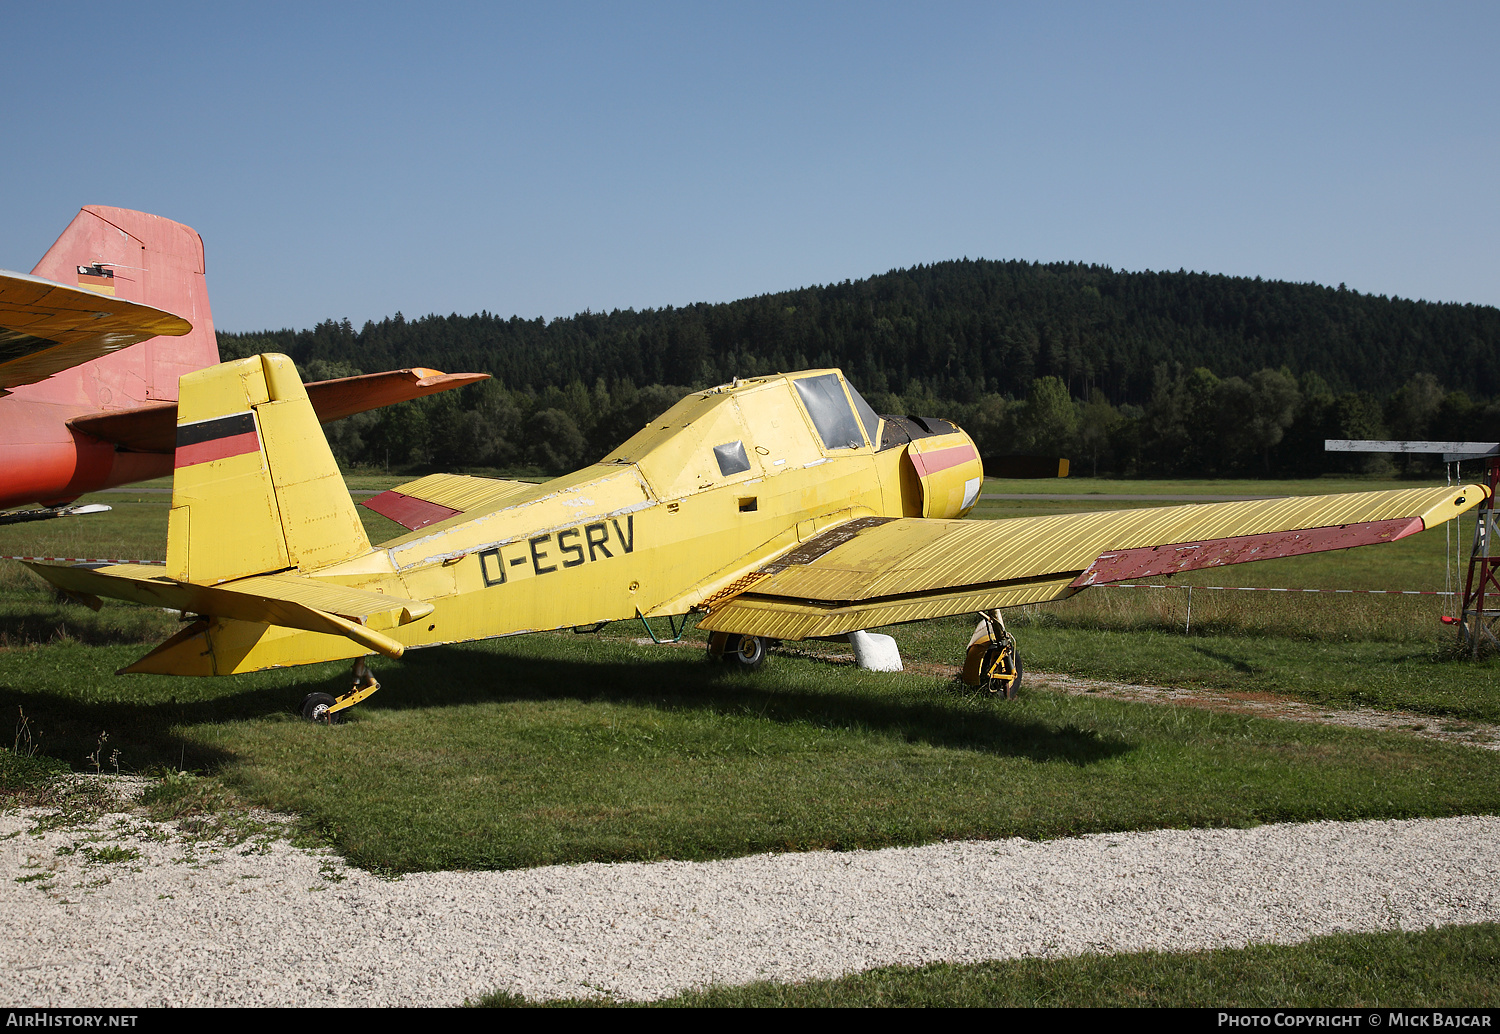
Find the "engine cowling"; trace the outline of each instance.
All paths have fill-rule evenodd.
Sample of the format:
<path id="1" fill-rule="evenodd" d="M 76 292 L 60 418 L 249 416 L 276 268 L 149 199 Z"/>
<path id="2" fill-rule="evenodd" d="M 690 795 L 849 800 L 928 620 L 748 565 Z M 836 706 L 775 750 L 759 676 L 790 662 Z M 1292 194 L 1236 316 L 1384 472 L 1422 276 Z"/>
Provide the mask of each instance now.
<path id="1" fill-rule="evenodd" d="M 905 449 L 921 487 L 922 499 L 921 516 L 931 518 L 958 518 L 969 512 L 978 501 L 983 481 L 983 468 L 976 445 L 966 433 L 955 427 L 953 433 L 932 435 L 911 441 Z"/>

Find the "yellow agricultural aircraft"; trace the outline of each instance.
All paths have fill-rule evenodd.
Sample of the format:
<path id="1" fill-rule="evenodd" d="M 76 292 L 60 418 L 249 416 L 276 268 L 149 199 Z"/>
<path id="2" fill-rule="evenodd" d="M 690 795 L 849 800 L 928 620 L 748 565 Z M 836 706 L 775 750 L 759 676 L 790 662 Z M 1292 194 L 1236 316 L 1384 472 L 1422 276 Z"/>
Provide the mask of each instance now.
<path id="1" fill-rule="evenodd" d="M 849 636 L 876 655 L 866 629 L 976 611 L 982 618 L 968 651 L 965 680 L 1012 694 L 1020 670 L 1000 609 L 1069 597 L 1091 585 L 1247 561 L 1392 541 L 1451 519 L 1485 499 L 1486 489 L 1472 485 L 978 521 L 962 520 L 979 499 L 983 475 L 978 451 L 968 435 L 948 421 L 877 415 L 837 369 L 752 378 L 693 393 L 597 463 L 542 484 L 437 473 L 402 485 L 365 503 L 411 530 L 372 548 L 290 359 L 265 354 L 182 375 L 166 566 L 29 563 L 47 580 L 96 607 L 102 595 L 180 610 L 192 623 L 123 672 L 215 676 L 354 658 L 354 687 L 338 698 L 316 693 L 303 704 L 308 718 L 326 719 L 378 689 L 364 661 L 372 652 L 397 659 L 408 649 L 621 620 L 698 616 L 714 657 L 758 667 L 767 641 Z"/>

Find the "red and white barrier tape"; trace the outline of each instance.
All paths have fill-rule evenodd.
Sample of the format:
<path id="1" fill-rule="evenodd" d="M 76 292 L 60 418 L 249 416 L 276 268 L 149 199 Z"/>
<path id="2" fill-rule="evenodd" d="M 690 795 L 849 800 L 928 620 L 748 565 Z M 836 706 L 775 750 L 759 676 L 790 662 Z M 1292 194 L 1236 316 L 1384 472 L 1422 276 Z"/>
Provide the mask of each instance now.
<path id="1" fill-rule="evenodd" d="M 1292 593 L 1376 594 L 1424 595 L 1452 596 L 1456 594 L 1449 591 L 1423 590 L 1387 590 L 1251 587 L 1188 585 L 1170 585 L 1123 583 L 1110 583 L 1092 586 L 1089 588 L 1133 588 L 1189 590 L 1193 589 L 1231 591 L 1258 591 Z"/>
<path id="2" fill-rule="evenodd" d="M 165 561 L 131 560 L 123 560 L 100 558 L 71 558 L 36 556 L 0 556 L 0 559 L 23 561 L 35 561 L 77 563 L 96 563 L 114 565 L 131 564 L 140 565 L 165 566 Z"/>

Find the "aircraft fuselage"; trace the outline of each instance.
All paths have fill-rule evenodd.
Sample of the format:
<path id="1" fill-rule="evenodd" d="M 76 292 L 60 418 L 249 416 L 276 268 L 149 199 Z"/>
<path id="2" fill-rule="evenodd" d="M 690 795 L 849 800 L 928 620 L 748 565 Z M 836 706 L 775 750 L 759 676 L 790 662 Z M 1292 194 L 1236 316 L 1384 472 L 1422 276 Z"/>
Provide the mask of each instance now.
<path id="1" fill-rule="evenodd" d="M 415 525 L 427 517 L 451 515 L 313 574 L 318 580 L 432 603 L 432 613 L 384 633 L 409 648 L 633 618 L 686 614 L 781 553 L 834 525 L 859 517 L 960 516 L 974 504 L 982 475 L 978 453 L 968 435 L 949 423 L 882 422 L 861 401 L 855 409 L 836 370 L 764 378 L 691 395 L 597 464 L 540 485 L 440 475 L 414 483 L 426 498 L 490 492 L 491 500 L 471 510 L 406 498 L 404 519 Z M 178 646 L 157 652 L 130 670 L 217 674 L 363 655 L 368 649 L 338 636 L 217 617 Z M 837 429 L 820 429 L 844 439 L 829 449 L 795 381 L 816 379 L 820 409 L 842 406 Z"/>

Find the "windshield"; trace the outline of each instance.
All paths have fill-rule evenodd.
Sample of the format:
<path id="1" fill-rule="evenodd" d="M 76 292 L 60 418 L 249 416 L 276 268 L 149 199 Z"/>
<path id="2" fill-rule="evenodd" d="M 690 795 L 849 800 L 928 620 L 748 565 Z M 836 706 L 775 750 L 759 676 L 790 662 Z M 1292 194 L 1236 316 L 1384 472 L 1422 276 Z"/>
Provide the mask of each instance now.
<path id="1" fill-rule="evenodd" d="M 859 424 L 836 374 L 827 374 L 795 380 L 793 382 L 827 450 L 860 448 L 864 445 Z"/>
<path id="2" fill-rule="evenodd" d="M 866 432 L 866 437 L 871 444 L 879 447 L 879 424 L 880 418 L 869 404 L 851 384 L 847 384 L 848 392 L 853 401 L 855 410 Z"/>

